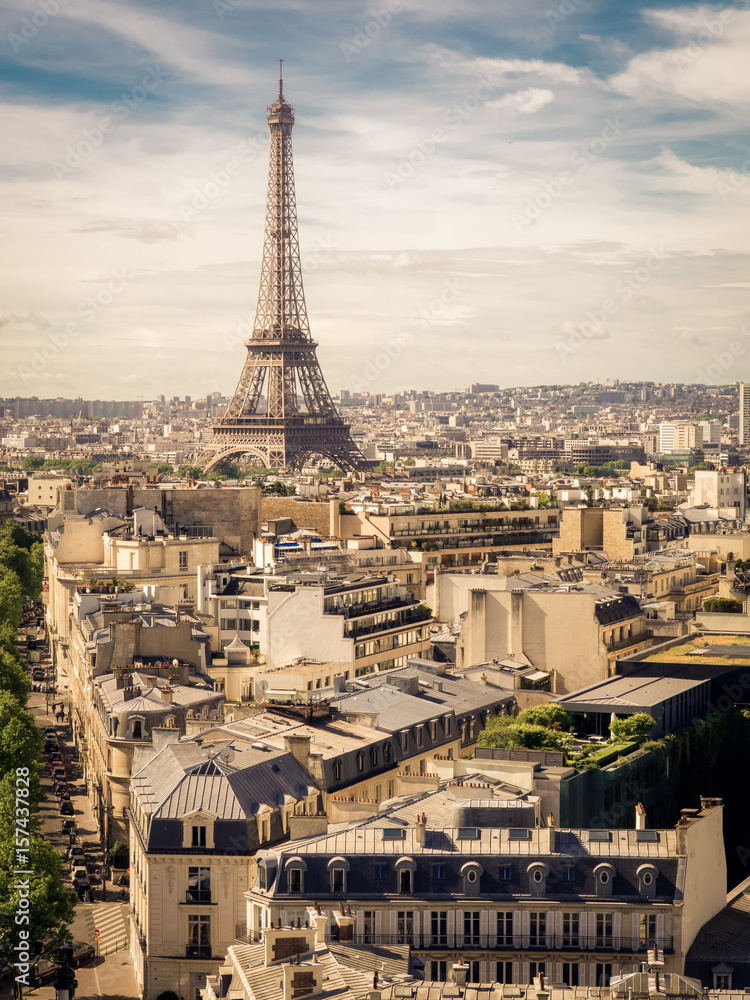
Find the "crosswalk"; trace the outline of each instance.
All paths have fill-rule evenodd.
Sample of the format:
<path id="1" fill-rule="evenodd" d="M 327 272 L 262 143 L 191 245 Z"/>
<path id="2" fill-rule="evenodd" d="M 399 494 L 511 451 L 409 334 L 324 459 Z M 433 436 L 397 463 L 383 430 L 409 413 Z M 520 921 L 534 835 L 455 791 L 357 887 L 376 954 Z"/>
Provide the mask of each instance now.
<path id="1" fill-rule="evenodd" d="M 103 955 L 128 945 L 129 939 L 128 904 L 116 902 L 112 903 L 79 904 L 71 930 L 74 940 L 79 940 L 94 944 L 98 941 L 99 953 Z M 95 937 L 94 930 L 99 930 L 99 938 Z"/>

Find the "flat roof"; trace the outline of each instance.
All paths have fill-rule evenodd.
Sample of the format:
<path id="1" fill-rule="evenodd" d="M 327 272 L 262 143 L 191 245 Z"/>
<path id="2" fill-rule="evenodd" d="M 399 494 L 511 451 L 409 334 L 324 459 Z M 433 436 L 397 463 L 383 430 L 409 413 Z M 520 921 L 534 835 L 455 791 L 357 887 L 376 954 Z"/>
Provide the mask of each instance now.
<path id="1" fill-rule="evenodd" d="M 710 682 L 706 679 L 681 676 L 674 677 L 645 675 L 638 672 L 632 674 L 612 677 L 593 685 L 557 699 L 557 703 L 567 710 L 578 711 L 596 707 L 613 708 L 621 707 L 644 708 L 661 703 Z"/>
<path id="2" fill-rule="evenodd" d="M 646 655 L 638 655 L 627 662 L 654 663 L 679 663 L 688 664 L 703 660 L 713 660 L 730 665 L 744 665 L 750 658 L 750 635 L 715 634 L 695 637 L 672 645 L 656 647 Z"/>

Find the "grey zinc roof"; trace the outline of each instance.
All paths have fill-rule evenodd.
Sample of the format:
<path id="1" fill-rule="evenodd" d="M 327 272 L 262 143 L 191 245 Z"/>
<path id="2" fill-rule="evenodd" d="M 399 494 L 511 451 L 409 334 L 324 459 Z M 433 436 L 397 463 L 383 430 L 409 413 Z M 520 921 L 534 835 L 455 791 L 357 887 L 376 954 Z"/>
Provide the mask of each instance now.
<path id="1" fill-rule="evenodd" d="M 368 689 L 343 693 L 331 702 L 340 713 L 379 713 L 378 729 L 391 732 L 433 719 L 452 711 L 456 717 L 475 712 L 503 700 L 503 694 L 483 685 L 449 673 L 437 676 L 431 672 L 410 668 L 405 668 L 361 678 L 361 684 L 367 683 Z M 410 695 L 392 683 L 388 678 L 416 676 L 420 684 L 419 695 Z"/>
<path id="2" fill-rule="evenodd" d="M 256 749 L 247 741 L 237 738 L 223 741 L 216 740 L 210 746 L 204 738 L 200 743 L 193 739 L 170 744 L 148 761 L 131 779 L 131 790 L 146 814 L 163 819 L 178 819 L 197 810 L 203 810 L 222 819 L 245 819 L 255 814 L 264 804 L 272 809 L 283 802 L 292 801 L 308 794 L 313 788 L 309 774 L 289 752 Z M 230 761 L 223 761 L 215 755 L 224 748 L 232 748 L 234 755 Z"/>

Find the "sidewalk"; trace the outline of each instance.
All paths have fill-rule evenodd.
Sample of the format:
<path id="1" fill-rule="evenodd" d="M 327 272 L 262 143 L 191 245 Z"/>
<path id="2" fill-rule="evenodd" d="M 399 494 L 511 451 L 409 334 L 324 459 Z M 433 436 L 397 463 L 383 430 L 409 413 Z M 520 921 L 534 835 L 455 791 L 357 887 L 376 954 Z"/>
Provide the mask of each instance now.
<path id="1" fill-rule="evenodd" d="M 76 992 L 76 1000 L 84 1000 L 89 997 L 111 1000 L 129 1000 L 140 997 L 135 974 L 128 950 L 130 933 L 129 904 L 121 900 L 119 887 L 101 878 L 105 869 L 100 836 L 83 777 L 82 765 L 74 746 L 69 722 L 59 723 L 51 713 L 53 702 L 65 701 L 67 721 L 69 709 L 67 691 L 63 689 L 60 695 L 50 695 L 48 700 L 44 693 L 32 692 L 29 697 L 29 707 L 40 728 L 55 727 L 61 754 L 66 770 L 70 795 L 78 836 L 77 842 L 82 846 L 95 902 L 79 903 L 70 929 L 74 940 L 93 944 L 103 956 L 76 971 L 79 986 Z M 61 832 L 60 800 L 52 793 L 52 779 L 46 766 L 47 758 L 42 756 L 45 769 L 42 778 L 42 786 L 48 800 L 41 803 L 39 811 L 43 836 L 65 856 L 69 845 L 69 836 Z M 24 993 L 43 1000 L 55 1000 L 56 994 L 54 983 Z M 41 649 L 39 666 L 45 668 L 52 683 L 51 661 L 45 645 Z M 65 859 L 62 866 L 67 874 L 68 865 Z"/>

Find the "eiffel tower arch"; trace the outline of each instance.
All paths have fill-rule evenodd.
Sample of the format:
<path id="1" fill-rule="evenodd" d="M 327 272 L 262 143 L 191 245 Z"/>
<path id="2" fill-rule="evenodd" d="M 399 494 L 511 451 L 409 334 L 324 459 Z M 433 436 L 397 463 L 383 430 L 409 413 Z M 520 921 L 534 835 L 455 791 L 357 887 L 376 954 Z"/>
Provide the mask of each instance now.
<path id="1" fill-rule="evenodd" d="M 368 465 L 333 403 L 316 355 L 317 344 L 311 337 L 304 296 L 299 247 L 291 138 L 295 112 L 283 96 L 283 83 L 280 72 L 278 98 L 268 110 L 270 154 L 264 242 L 258 302 L 253 332 L 246 344 L 247 354 L 235 392 L 223 416 L 214 425 L 212 438 L 195 462 L 206 472 L 235 456 L 251 455 L 268 468 L 298 468 L 313 455 L 328 459 L 341 468 L 356 471 Z"/>

